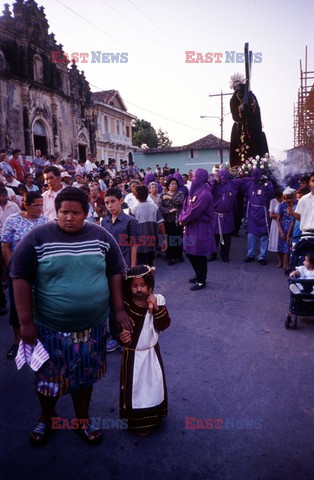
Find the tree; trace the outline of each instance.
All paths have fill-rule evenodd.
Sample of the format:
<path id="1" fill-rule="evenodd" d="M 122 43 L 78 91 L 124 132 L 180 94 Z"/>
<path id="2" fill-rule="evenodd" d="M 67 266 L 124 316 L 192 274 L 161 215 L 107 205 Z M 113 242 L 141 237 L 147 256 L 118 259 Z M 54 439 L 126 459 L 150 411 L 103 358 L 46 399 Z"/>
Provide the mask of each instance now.
<path id="1" fill-rule="evenodd" d="M 170 147 L 172 146 L 172 142 L 169 138 L 168 133 L 166 130 L 165 132 L 160 128 L 159 128 L 157 133 L 158 141 L 158 148 L 163 148 Z"/>
<path id="2" fill-rule="evenodd" d="M 155 130 L 152 126 L 151 123 L 142 119 L 141 120 L 137 119 L 134 123 L 132 129 L 132 140 L 133 144 L 140 147 L 144 144 L 146 144 L 148 148 L 157 148 L 158 144 L 158 139 L 157 134 Z"/>

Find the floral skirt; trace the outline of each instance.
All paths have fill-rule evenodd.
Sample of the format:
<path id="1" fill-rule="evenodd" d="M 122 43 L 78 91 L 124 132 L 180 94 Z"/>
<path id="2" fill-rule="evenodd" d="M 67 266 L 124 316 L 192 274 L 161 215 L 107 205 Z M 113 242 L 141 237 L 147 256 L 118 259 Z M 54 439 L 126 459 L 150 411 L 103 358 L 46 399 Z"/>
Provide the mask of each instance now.
<path id="1" fill-rule="evenodd" d="M 37 325 L 38 334 L 38 338 L 48 352 L 50 357 L 35 374 L 35 384 L 37 391 L 43 395 L 51 397 L 60 396 L 67 393 L 72 393 L 78 390 L 90 387 L 105 374 L 106 368 L 106 331 L 105 324 L 103 323 L 94 327 L 80 331 L 67 333 L 54 331 L 42 326 Z"/>

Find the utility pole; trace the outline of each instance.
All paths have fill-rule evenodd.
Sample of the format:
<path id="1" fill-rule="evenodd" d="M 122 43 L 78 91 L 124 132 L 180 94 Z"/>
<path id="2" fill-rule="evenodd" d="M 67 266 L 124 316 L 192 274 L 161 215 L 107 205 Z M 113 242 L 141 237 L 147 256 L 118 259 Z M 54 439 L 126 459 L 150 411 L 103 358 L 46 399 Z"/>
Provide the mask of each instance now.
<path id="1" fill-rule="evenodd" d="M 220 159 L 221 165 L 223 162 L 223 127 L 224 117 L 223 100 L 223 96 L 227 95 L 231 95 L 234 93 L 223 93 L 222 89 L 220 94 L 209 94 L 209 97 L 215 97 L 220 96 L 221 100 L 221 108 L 220 125 L 221 129 L 220 146 Z"/>

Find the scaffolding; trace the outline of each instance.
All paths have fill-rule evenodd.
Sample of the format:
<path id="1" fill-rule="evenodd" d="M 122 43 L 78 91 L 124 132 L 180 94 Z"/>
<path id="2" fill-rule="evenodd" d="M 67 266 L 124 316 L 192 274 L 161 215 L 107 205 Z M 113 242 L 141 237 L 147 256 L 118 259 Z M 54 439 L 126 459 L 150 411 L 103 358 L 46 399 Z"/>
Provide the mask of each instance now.
<path id="1" fill-rule="evenodd" d="M 302 63 L 300 59 L 300 87 L 298 91 L 298 97 L 297 104 L 294 104 L 294 147 L 298 149 L 302 155 L 305 162 L 307 159 L 314 160 L 314 81 L 314 71 L 309 71 L 307 61 L 307 46 L 305 49 L 305 59 L 304 70 L 302 67 Z"/>

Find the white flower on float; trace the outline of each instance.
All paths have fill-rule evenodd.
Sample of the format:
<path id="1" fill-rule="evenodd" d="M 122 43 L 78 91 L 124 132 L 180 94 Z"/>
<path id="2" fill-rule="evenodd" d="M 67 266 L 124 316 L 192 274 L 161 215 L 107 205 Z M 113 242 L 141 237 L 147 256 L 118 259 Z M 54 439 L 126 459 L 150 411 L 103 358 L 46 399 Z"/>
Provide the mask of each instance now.
<path id="1" fill-rule="evenodd" d="M 255 165 L 253 165 L 253 169 L 256 169 L 258 167 Z"/>
<path id="2" fill-rule="evenodd" d="M 248 166 L 249 170 L 252 170 L 253 168 L 253 166 L 251 164 Z"/>
<path id="3" fill-rule="evenodd" d="M 264 165 L 260 165 L 260 168 L 263 169 L 264 169 Z"/>
<path id="4" fill-rule="evenodd" d="M 257 155 L 255 158 L 257 161 L 260 160 L 260 156 Z"/>

